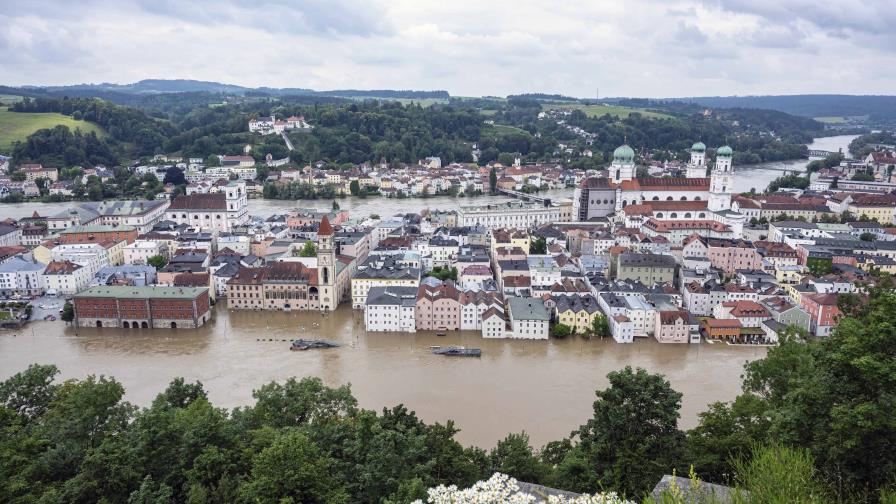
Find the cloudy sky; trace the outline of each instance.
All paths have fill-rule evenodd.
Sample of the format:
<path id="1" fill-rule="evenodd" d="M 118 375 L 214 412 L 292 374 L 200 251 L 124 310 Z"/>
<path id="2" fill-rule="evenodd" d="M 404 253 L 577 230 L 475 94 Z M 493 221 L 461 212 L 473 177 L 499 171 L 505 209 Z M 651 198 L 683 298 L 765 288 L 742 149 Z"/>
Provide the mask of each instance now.
<path id="1" fill-rule="evenodd" d="M 634 0 L 549 2 L 518 0 L 373 0 L 113 0 L 0 0 L 0 83 L 9 85 L 99 82 L 127 83 L 147 78 L 191 78 L 251 86 L 374 89 L 444 89 L 455 95 L 503 95 L 522 92 L 560 93 L 582 97 L 603 96 L 675 96 L 820 93 L 893 94 L 896 89 L 896 9 L 892 0 L 728 0 L 686 1 Z"/>

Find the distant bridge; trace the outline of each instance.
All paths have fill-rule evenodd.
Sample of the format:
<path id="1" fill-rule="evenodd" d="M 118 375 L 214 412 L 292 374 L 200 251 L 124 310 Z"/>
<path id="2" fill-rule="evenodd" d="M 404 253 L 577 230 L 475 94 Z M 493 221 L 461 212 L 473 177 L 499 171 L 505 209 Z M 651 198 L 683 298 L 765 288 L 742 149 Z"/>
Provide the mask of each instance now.
<path id="1" fill-rule="evenodd" d="M 498 192 L 514 198 L 526 201 L 541 203 L 547 206 L 551 204 L 551 199 L 546 197 L 539 196 L 535 194 L 524 193 L 516 190 L 504 189 L 498 188 Z"/>
<path id="2" fill-rule="evenodd" d="M 810 160 L 813 159 L 824 159 L 828 156 L 832 154 L 836 154 L 837 152 L 823 150 L 815 149 L 810 149 L 808 152 L 808 156 Z"/>

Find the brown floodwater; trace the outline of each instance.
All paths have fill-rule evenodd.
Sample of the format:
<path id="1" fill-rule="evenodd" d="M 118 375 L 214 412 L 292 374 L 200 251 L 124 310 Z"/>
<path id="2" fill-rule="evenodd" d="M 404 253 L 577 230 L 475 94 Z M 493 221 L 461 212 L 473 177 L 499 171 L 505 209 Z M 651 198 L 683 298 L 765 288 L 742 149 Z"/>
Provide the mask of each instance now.
<path id="1" fill-rule="evenodd" d="M 229 408 L 253 403 L 252 390 L 274 380 L 281 381 L 291 377 L 317 376 L 330 386 L 349 384 L 362 407 L 378 410 L 403 403 L 427 422 L 454 420 L 460 429 L 459 441 L 488 448 L 509 432 L 527 431 L 536 447 L 566 435 L 590 417 L 595 390 L 608 386 L 607 373 L 629 365 L 665 375 L 675 389 L 683 393 L 681 427 L 692 427 L 708 403 L 733 399 L 739 391 L 744 362 L 765 356 L 764 347 L 735 347 L 722 344 L 664 345 L 645 339 L 630 345 L 578 338 L 544 341 L 483 340 L 477 332 L 460 332 L 441 337 L 431 334 L 365 333 L 362 313 L 344 306 L 330 315 L 295 312 L 227 311 L 222 301 L 209 325 L 197 330 L 134 330 L 66 327 L 62 322 L 33 322 L 19 332 L 0 331 L 0 379 L 4 379 L 32 363 L 51 363 L 60 367 L 62 379 L 104 374 L 116 377 L 127 388 L 127 400 L 145 406 L 175 377 L 201 381 L 215 405 Z M 301 352 L 289 352 L 289 340 L 296 337 L 329 339 L 343 343 L 339 348 Z M 429 346 L 451 344 L 482 348 L 481 359 L 431 355 Z"/>

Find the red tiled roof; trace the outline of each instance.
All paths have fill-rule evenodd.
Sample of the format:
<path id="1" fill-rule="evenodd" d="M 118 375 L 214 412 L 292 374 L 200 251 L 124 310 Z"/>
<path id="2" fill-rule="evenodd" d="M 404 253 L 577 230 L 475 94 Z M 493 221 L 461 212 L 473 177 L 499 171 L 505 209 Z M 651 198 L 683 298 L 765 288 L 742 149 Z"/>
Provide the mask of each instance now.
<path id="1" fill-rule="evenodd" d="M 318 236 L 326 236 L 333 235 L 333 229 L 329 221 L 328 216 L 324 215 L 321 221 L 318 231 Z"/>
<path id="2" fill-rule="evenodd" d="M 225 193 L 214 193 L 212 194 L 203 194 L 181 195 L 175 198 L 171 203 L 168 210 L 227 210 L 226 197 Z"/>

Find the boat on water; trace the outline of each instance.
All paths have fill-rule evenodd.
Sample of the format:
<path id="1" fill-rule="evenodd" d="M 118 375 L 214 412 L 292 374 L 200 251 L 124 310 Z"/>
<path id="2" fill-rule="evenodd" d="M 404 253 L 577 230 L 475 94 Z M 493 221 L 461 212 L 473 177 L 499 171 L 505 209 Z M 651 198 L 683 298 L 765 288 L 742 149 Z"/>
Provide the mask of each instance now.
<path id="1" fill-rule="evenodd" d="M 311 349 L 326 348 L 332 348 L 340 346 L 339 344 L 324 340 L 317 340 L 297 339 L 292 342 L 290 349 L 292 351 L 302 351 Z"/>
<path id="2" fill-rule="evenodd" d="M 470 348 L 454 346 L 447 346 L 445 347 L 431 347 L 432 353 L 438 355 L 470 357 L 480 357 L 482 352 L 480 348 Z"/>

